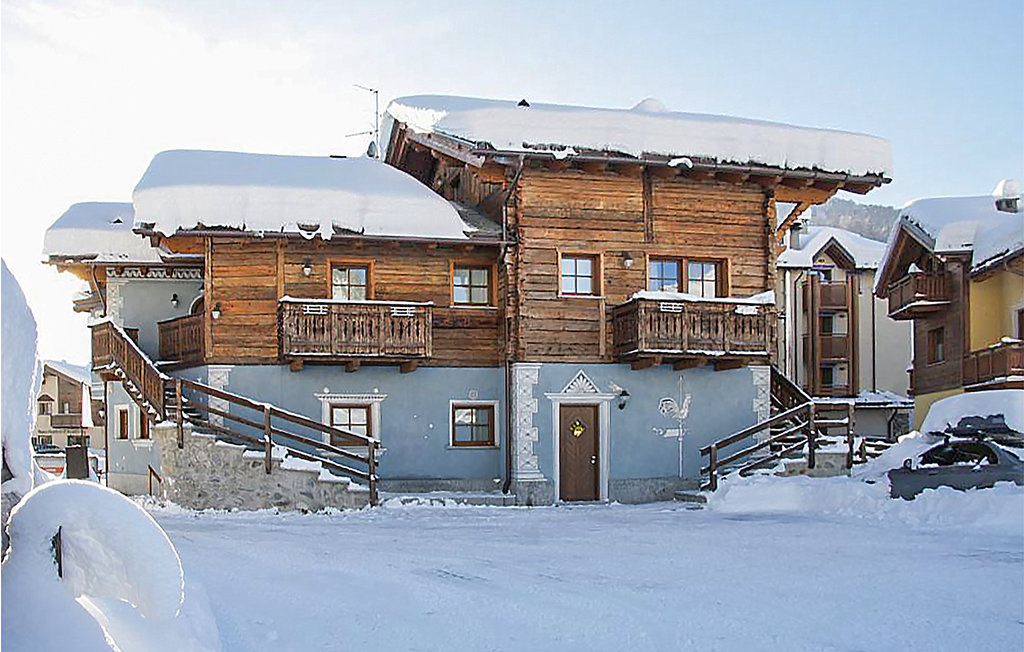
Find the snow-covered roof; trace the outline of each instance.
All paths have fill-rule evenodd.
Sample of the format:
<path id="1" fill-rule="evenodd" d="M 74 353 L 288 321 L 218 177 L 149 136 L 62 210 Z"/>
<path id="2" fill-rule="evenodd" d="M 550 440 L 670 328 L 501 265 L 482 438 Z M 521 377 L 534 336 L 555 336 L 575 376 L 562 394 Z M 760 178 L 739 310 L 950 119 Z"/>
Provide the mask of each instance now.
<path id="1" fill-rule="evenodd" d="M 45 257 L 87 258 L 99 262 L 160 262 L 160 251 L 150 245 L 149 240 L 133 232 L 134 213 L 132 204 L 112 202 L 85 202 L 73 204 L 47 230 L 44 236 L 43 253 Z"/>
<path id="2" fill-rule="evenodd" d="M 337 230 L 363 235 L 465 240 L 476 229 L 464 222 L 452 205 L 408 174 L 374 159 L 271 155 L 217 151 L 175 150 L 157 153 L 133 193 L 136 226 L 149 226 L 166 236 L 184 228 L 225 227 L 260 233 L 298 233 L 330 239 Z"/>
<path id="3" fill-rule="evenodd" d="M 972 268 L 976 269 L 996 259 L 1024 250 L 1024 213 L 997 210 L 993 195 L 964 197 L 944 197 L 921 199 L 910 202 L 900 210 L 900 224 L 911 228 L 934 253 L 972 252 Z"/>
<path id="4" fill-rule="evenodd" d="M 418 133 L 438 133 L 501 150 L 530 152 L 547 151 L 561 157 L 578 149 L 619 152 L 634 156 L 655 155 L 708 158 L 720 163 L 757 164 L 789 169 L 803 168 L 855 174 L 892 176 L 891 146 L 888 141 L 869 135 L 726 116 L 668 111 L 659 101 L 649 99 L 628 110 L 535 103 L 436 95 L 423 95 L 397 98 L 388 105 L 387 116 Z M 386 134 L 393 122 L 385 124 Z"/>
<path id="5" fill-rule="evenodd" d="M 76 365 L 65 361 L 49 360 L 44 361 L 45 366 L 83 384 L 89 385 L 92 381 L 91 372 L 91 368 L 87 366 Z"/>
<path id="6" fill-rule="evenodd" d="M 879 265 L 886 248 L 885 243 L 869 239 L 847 230 L 833 227 L 811 226 L 800 236 L 801 244 L 799 249 L 791 247 L 779 255 L 777 266 L 785 268 L 812 268 L 817 255 L 834 240 L 853 260 L 856 269 L 877 269 Z"/>

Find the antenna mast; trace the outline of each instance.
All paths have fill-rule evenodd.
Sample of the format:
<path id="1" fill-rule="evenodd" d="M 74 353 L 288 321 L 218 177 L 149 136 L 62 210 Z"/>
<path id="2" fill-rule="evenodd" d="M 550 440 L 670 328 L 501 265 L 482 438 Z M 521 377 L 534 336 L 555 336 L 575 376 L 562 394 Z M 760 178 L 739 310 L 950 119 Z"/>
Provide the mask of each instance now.
<path id="1" fill-rule="evenodd" d="M 365 91 L 373 93 L 375 105 L 374 116 L 373 142 L 376 149 L 376 158 L 381 158 L 381 148 L 379 126 L 380 119 L 379 106 L 379 90 L 374 88 L 366 87 L 358 84 L 354 84 L 355 87 Z"/>

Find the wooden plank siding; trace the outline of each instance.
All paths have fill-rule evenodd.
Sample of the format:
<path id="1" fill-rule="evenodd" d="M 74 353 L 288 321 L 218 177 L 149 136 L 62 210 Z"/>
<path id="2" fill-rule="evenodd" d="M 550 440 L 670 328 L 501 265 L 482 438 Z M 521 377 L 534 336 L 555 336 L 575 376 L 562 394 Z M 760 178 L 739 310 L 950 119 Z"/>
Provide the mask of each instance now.
<path id="1" fill-rule="evenodd" d="M 946 264 L 949 305 L 944 310 L 914 319 L 913 330 L 914 349 L 913 353 L 914 395 L 926 394 L 963 386 L 963 358 L 969 351 L 970 336 L 968 329 L 968 295 L 967 260 L 949 259 Z M 935 363 L 928 363 L 928 332 L 940 327 L 944 329 L 944 361 Z"/>
<path id="2" fill-rule="evenodd" d="M 498 255 L 496 247 L 439 246 L 362 243 L 309 241 L 302 239 L 270 239 L 217 237 L 209 239 L 207 314 L 211 340 L 207 353 L 207 362 L 254 363 L 278 363 L 278 299 L 282 296 L 323 299 L 330 297 L 329 267 L 332 260 L 370 266 L 370 298 L 383 301 L 434 302 L 433 353 L 423 366 L 493 366 L 503 361 L 502 310 L 498 308 L 453 308 L 451 296 L 451 263 L 494 266 Z M 219 304 L 221 315 L 217 320 L 210 319 L 209 311 Z M 493 267 L 494 283 L 501 283 L 497 268 Z M 302 269 L 309 262 L 312 273 L 307 277 Z"/>
<path id="3" fill-rule="evenodd" d="M 758 186 L 697 181 L 565 170 L 525 169 L 520 180 L 513 226 L 519 238 L 521 251 L 517 265 L 521 297 L 515 297 L 519 320 L 516 359 L 534 361 L 611 362 L 611 307 L 626 302 L 633 293 L 646 288 L 647 257 L 690 257 L 721 261 L 729 294 L 744 297 L 770 288 L 766 192 Z M 600 297 L 568 297 L 559 295 L 559 253 L 597 255 L 601 272 L 598 290 Z M 628 252 L 633 261 L 631 268 L 624 265 L 624 255 Z"/>

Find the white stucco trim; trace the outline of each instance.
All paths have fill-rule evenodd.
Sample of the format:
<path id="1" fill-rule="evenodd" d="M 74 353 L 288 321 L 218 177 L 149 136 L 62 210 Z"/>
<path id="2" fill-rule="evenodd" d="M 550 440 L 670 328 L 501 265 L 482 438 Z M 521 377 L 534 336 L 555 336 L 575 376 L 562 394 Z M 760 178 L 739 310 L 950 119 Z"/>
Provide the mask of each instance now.
<path id="1" fill-rule="evenodd" d="M 448 447 L 453 450 L 482 450 L 501 448 L 501 421 L 499 410 L 499 400 L 485 400 L 477 399 L 473 400 L 465 399 L 452 399 L 449 401 L 448 416 Z M 454 430 L 453 413 L 455 405 L 462 406 L 490 406 L 493 408 L 494 430 L 494 444 L 482 446 L 467 446 L 469 445 L 456 446 L 454 442 Z"/>
<path id="2" fill-rule="evenodd" d="M 553 474 L 554 494 L 556 502 L 561 502 L 560 491 L 560 409 L 562 405 L 589 405 L 598 407 L 599 428 L 598 447 L 598 478 L 599 500 L 608 501 L 608 493 L 610 462 L 609 458 L 610 444 L 610 406 L 612 401 L 617 400 L 620 394 L 599 392 L 596 385 L 581 369 L 560 393 L 546 393 L 545 395 L 551 402 L 552 408 Z"/>
<path id="3" fill-rule="evenodd" d="M 380 427 L 380 404 L 387 398 L 387 394 L 355 393 L 350 394 L 338 393 L 317 393 L 313 395 L 321 402 L 321 422 L 325 425 L 330 425 L 331 421 L 330 409 L 332 404 L 342 404 L 366 406 L 370 408 L 371 433 L 374 438 L 383 443 L 382 433 Z M 328 433 L 321 433 L 323 443 L 330 443 Z"/>

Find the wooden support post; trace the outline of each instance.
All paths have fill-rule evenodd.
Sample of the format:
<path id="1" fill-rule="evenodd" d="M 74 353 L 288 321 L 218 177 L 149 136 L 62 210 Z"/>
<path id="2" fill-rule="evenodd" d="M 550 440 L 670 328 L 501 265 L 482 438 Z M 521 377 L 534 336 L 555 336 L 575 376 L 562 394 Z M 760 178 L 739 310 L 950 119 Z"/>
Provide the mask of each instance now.
<path id="1" fill-rule="evenodd" d="M 182 384 L 180 378 L 175 378 L 175 390 L 176 412 L 177 444 L 179 449 L 183 449 L 183 407 Z"/>
<path id="2" fill-rule="evenodd" d="M 378 496 L 376 472 L 376 464 L 377 442 L 372 442 L 368 449 L 368 483 L 370 495 L 370 502 L 371 506 L 378 506 Z"/>
<path id="3" fill-rule="evenodd" d="M 709 453 L 709 487 L 712 492 L 717 490 L 718 483 L 717 474 L 717 467 L 718 453 L 717 444 L 713 444 Z"/>
<path id="4" fill-rule="evenodd" d="M 265 473 L 270 474 L 272 470 L 272 439 L 271 420 L 272 414 L 269 406 L 264 406 L 263 410 L 264 416 L 264 436 L 265 458 Z"/>
<path id="5" fill-rule="evenodd" d="M 675 361 L 673 364 L 673 370 L 679 371 L 687 369 L 701 367 L 706 363 L 706 358 L 689 358 Z"/>
<path id="6" fill-rule="evenodd" d="M 62 543 L 62 526 L 59 526 L 57 531 L 52 540 L 52 545 L 57 569 L 57 573 L 59 578 L 63 577 Z"/>
<path id="7" fill-rule="evenodd" d="M 400 373 L 411 373 L 415 371 L 418 367 L 419 362 L 414 360 L 401 363 L 399 367 Z"/>
<path id="8" fill-rule="evenodd" d="M 852 469 L 854 458 L 854 406 L 851 402 L 846 404 L 847 412 L 847 416 L 846 435 L 848 448 L 846 462 L 846 469 Z"/>
<path id="9" fill-rule="evenodd" d="M 813 402 L 809 404 L 809 409 L 807 425 L 808 430 L 807 435 L 807 444 L 808 448 L 807 461 L 807 468 L 811 469 L 815 468 L 816 462 L 816 436 L 815 413 L 816 407 Z"/>

